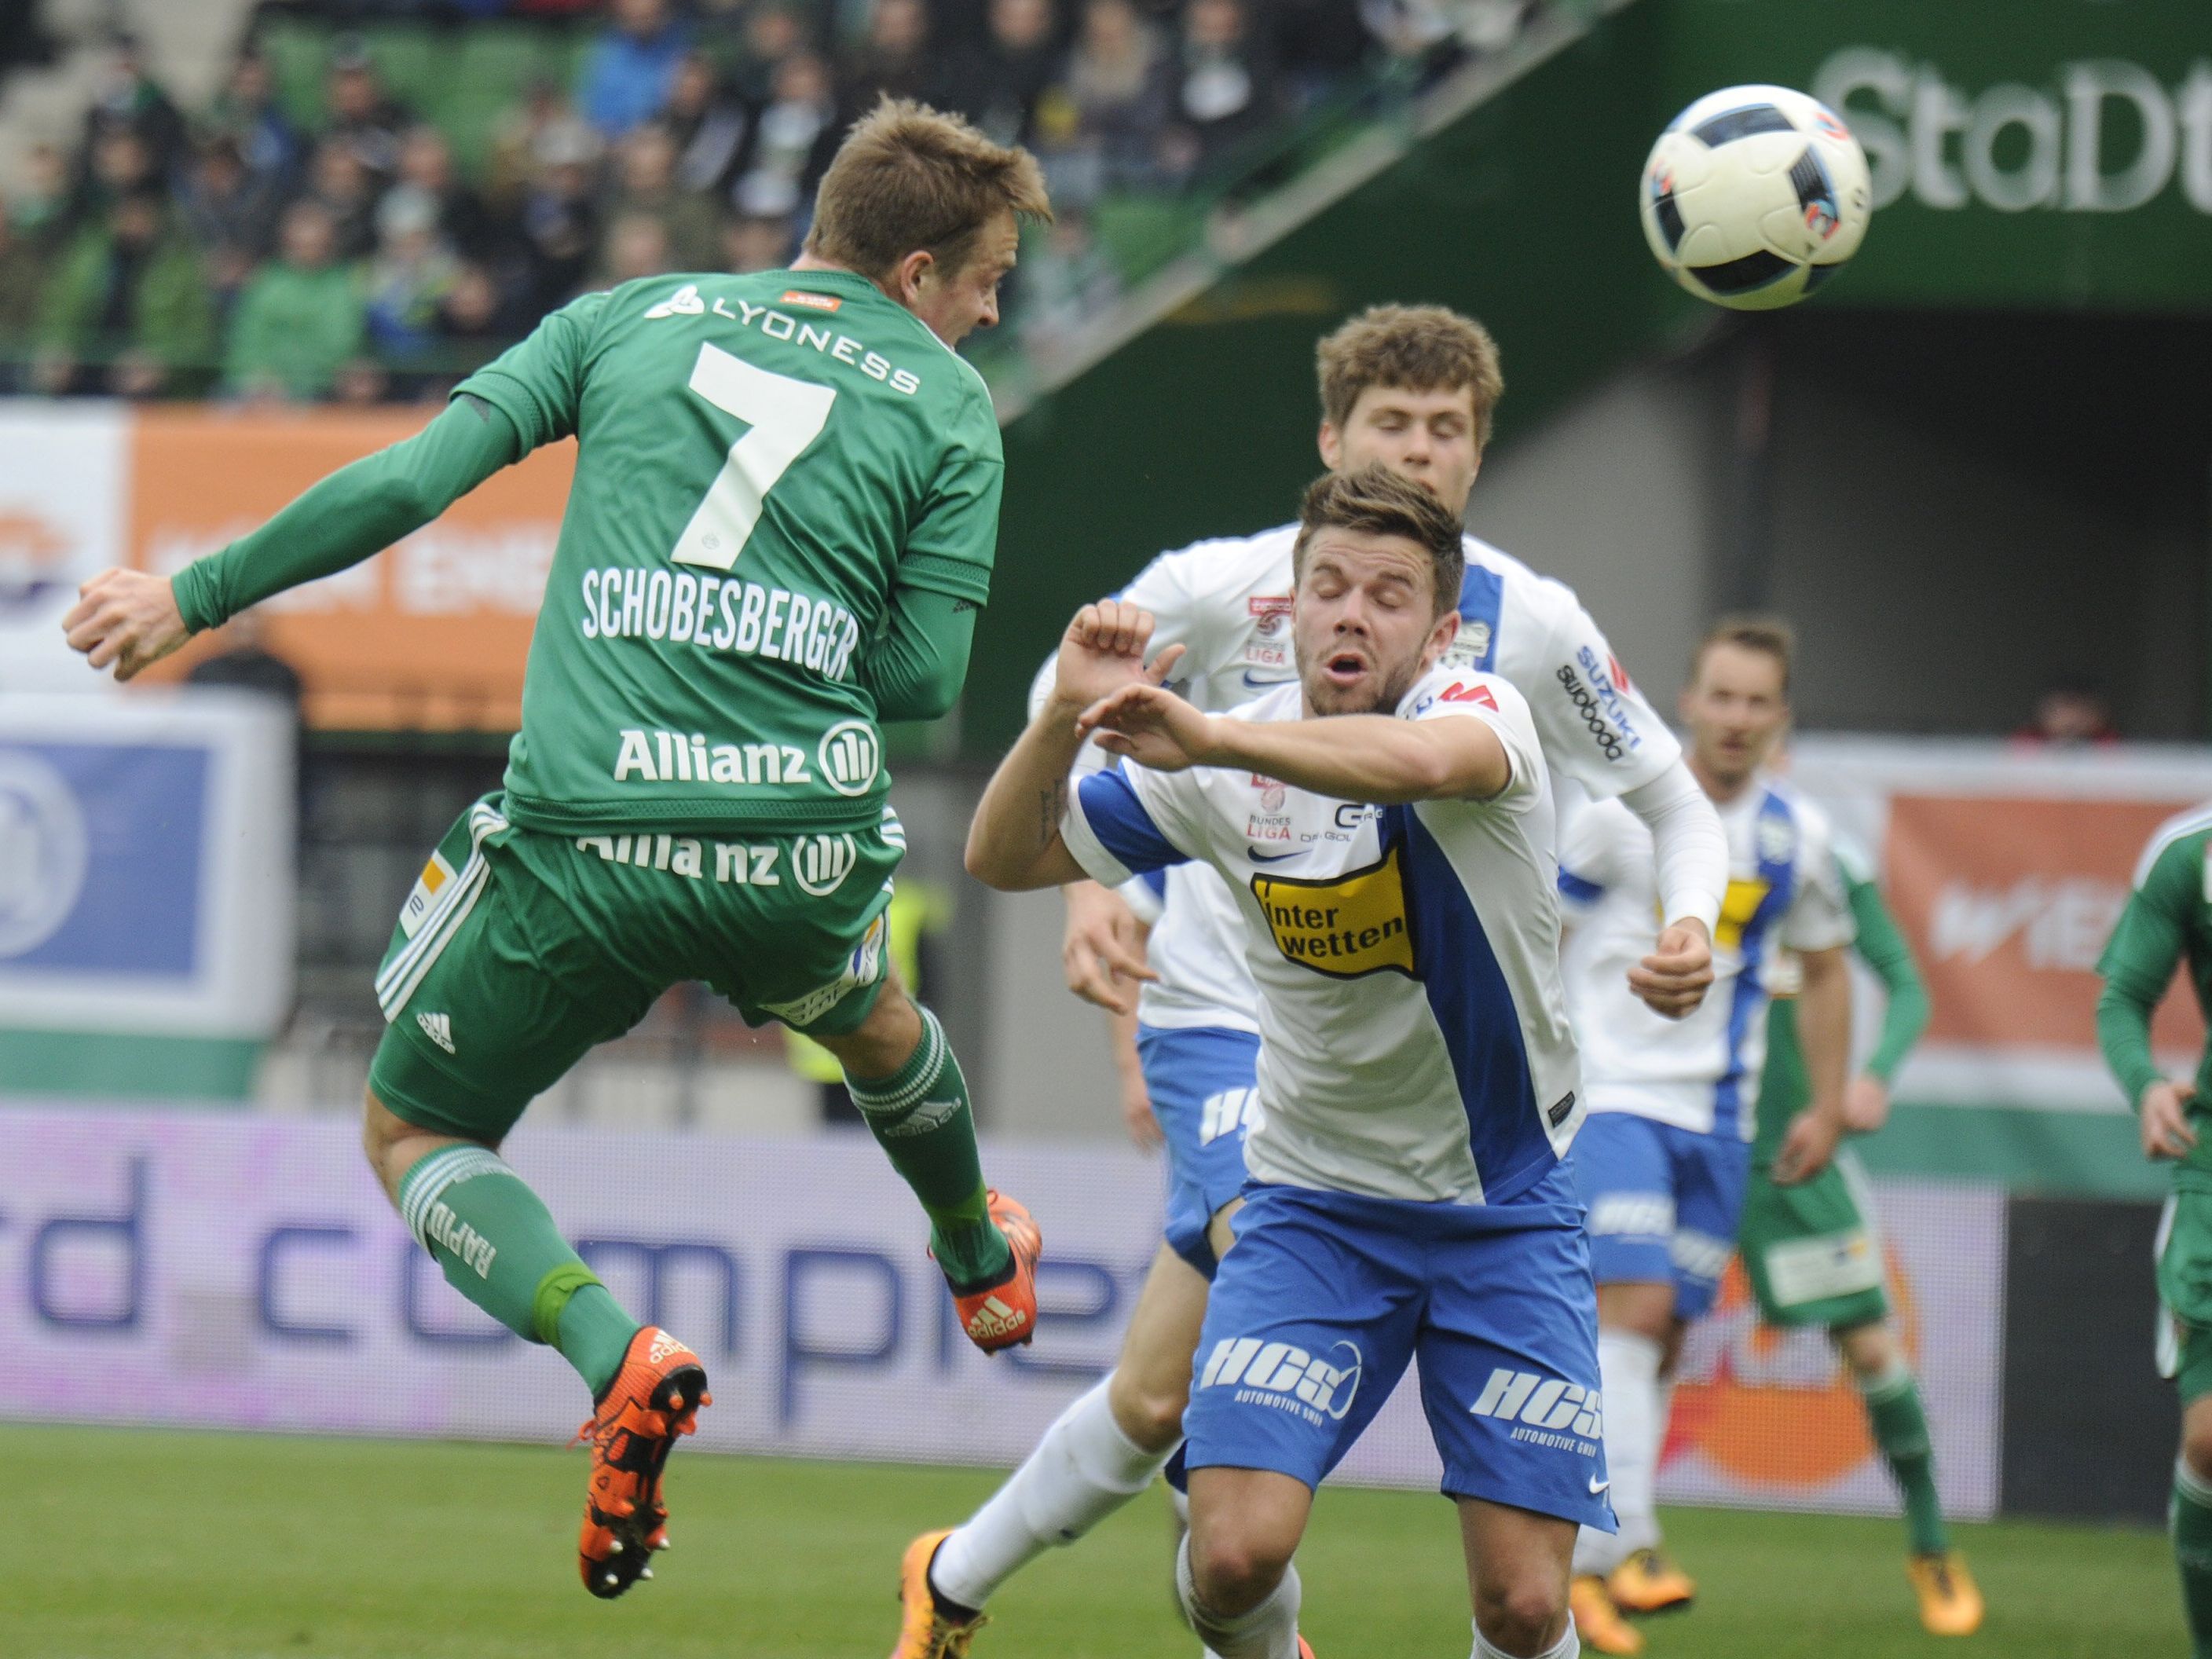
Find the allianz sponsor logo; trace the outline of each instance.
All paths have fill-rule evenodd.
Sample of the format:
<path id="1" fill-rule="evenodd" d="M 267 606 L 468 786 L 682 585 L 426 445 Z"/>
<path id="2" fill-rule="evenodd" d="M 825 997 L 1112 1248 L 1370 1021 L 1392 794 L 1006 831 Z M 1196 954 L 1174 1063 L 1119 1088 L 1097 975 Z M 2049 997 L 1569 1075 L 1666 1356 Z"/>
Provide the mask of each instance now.
<path id="1" fill-rule="evenodd" d="M 1831 54 L 1814 75 L 1812 93 L 1840 113 L 1867 153 L 1877 210 L 1910 194 L 1923 206 L 1949 212 L 1978 204 L 1998 211 L 2125 212 L 2146 205 L 2175 185 L 2196 211 L 2212 215 L 2212 60 L 2198 59 L 2180 81 L 2170 84 L 2139 64 L 2115 58 L 2058 63 L 2040 86 L 2009 82 L 1972 91 L 1949 80 L 1939 65 L 1876 47 L 1852 46 Z"/>
<path id="2" fill-rule="evenodd" d="M 1315 1424 L 1343 1420 L 1355 1401 L 1362 1370 L 1361 1351 L 1350 1340 L 1339 1340 L 1327 1355 L 1317 1356 L 1291 1344 L 1254 1337 L 1220 1339 L 1211 1352 L 1200 1378 L 1199 1388 L 1231 1388 L 1238 1403 L 1259 1404 L 1293 1412 Z"/>
<path id="3" fill-rule="evenodd" d="M 585 639 L 659 641 L 785 661 L 836 681 L 846 679 L 861 632 L 860 623 L 846 608 L 828 600 L 734 577 L 656 568 L 610 567 L 588 569 L 581 575 L 580 629 Z"/>
<path id="4" fill-rule="evenodd" d="M 2093 971 L 2129 895 L 2124 882 L 2087 877 L 2063 878 L 2034 875 L 1995 887 L 1960 879 L 1948 880 L 1939 890 L 1930 915 L 1928 933 L 1930 956 L 1936 961 L 1960 960 L 1969 965 L 1980 963 L 2007 945 L 2016 944 L 2031 969 L 2087 973 Z"/>
<path id="5" fill-rule="evenodd" d="M 772 742 L 709 743 L 705 734 L 623 727 L 619 732 L 618 750 L 611 769 L 615 781 L 804 786 L 820 782 L 839 795 L 859 797 L 874 787 L 882 762 L 880 738 L 871 723 L 852 719 L 833 725 L 817 742 L 811 771 L 806 750 L 798 745 Z"/>
<path id="6" fill-rule="evenodd" d="M 1510 1434 L 1513 1439 L 1595 1456 L 1603 1434 L 1600 1389 L 1510 1368 L 1494 1368 L 1480 1397 L 1469 1409 L 1470 1414 L 1514 1425 Z"/>
<path id="7" fill-rule="evenodd" d="M 458 1258 L 483 1279 L 488 1279 L 498 1249 L 460 1219 L 448 1206 L 441 1200 L 433 1206 L 424 1224 L 424 1231 L 428 1239 Z"/>
<path id="8" fill-rule="evenodd" d="M 579 850 L 595 854 L 605 861 L 659 872 L 694 880 L 708 880 L 708 860 L 710 848 L 714 882 L 768 888 L 782 885 L 786 869 L 804 892 L 824 897 L 836 890 L 858 863 L 857 845 L 850 833 L 798 836 L 767 845 L 702 841 L 696 838 L 651 834 L 584 836 L 575 840 Z"/>

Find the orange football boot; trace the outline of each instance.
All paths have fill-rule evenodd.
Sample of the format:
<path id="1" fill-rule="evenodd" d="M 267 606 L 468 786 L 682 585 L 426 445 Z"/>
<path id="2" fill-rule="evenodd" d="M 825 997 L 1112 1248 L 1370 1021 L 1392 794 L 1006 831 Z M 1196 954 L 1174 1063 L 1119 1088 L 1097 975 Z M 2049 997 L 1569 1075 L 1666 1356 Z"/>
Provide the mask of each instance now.
<path id="1" fill-rule="evenodd" d="M 1010 1243 L 1012 1261 L 1006 1276 L 995 1283 L 953 1294 L 962 1328 L 974 1344 L 986 1354 L 1030 1341 L 1034 1334 L 1037 1315 L 1034 1269 L 1042 1249 L 1041 1233 L 1028 1211 L 1018 1200 L 987 1188 L 989 1216 Z"/>
<path id="2" fill-rule="evenodd" d="M 1907 1573 L 1915 1590 L 1923 1627 L 1934 1635 L 1953 1637 L 1972 1635 L 1981 1626 L 1984 1610 L 1983 1598 L 1961 1555 L 1956 1550 L 1911 1556 L 1907 1563 Z"/>
<path id="3" fill-rule="evenodd" d="M 1608 1577 L 1607 1592 L 1620 1610 L 1632 1615 L 1647 1615 L 1688 1607 L 1695 1598 L 1696 1583 L 1660 1550 L 1649 1548 L 1635 1551 Z"/>
<path id="4" fill-rule="evenodd" d="M 619 1596 L 640 1579 L 651 1579 L 650 1554 L 667 1546 L 660 1476 L 677 1437 L 695 1431 L 698 1410 L 712 1403 L 702 1364 L 692 1350 L 658 1328 L 647 1325 L 634 1335 L 615 1379 L 595 1401 L 593 1415 L 577 1433 L 591 1448 L 591 1469 L 579 1549 L 580 1572 L 587 1590 L 604 1600 Z"/>
<path id="5" fill-rule="evenodd" d="M 1624 1619 L 1607 1589 L 1605 1579 L 1596 1575 L 1577 1575 L 1570 1581 L 1570 1606 L 1572 1620 L 1583 1644 L 1592 1652 L 1611 1656 L 1634 1656 L 1643 1652 L 1644 1638 Z"/>
<path id="6" fill-rule="evenodd" d="M 950 1528 L 922 1534 L 909 1543 L 902 1561 L 899 1597 L 902 1606 L 902 1628 L 890 1659 L 966 1659 L 976 1632 L 989 1620 L 980 1612 L 963 1621 L 956 1621 L 941 1612 L 928 1579 L 929 1568 L 938 1548 L 950 1534 Z"/>

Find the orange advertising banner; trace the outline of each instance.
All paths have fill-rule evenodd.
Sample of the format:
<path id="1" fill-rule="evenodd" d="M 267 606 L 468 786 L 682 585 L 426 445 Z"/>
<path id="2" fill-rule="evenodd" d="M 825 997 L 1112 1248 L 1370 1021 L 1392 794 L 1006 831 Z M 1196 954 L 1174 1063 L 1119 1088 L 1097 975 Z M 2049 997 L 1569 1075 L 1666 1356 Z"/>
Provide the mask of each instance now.
<path id="1" fill-rule="evenodd" d="M 302 677 L 306 721 L 323 729 L 512 731 L 519 722 L 524 664 L 574 471 L 572 442 L 542 449 L 485 482 L 431 524 L 360 566 L 280 596 L 161 665 L 155 673 L 180 678 L 195 662 L 249 641 L 287 661 Z M 334 470 L 421 429 L 427 412 L 270 412 L 178 407 L 137 411 L 127 438 L 130 508 L 124 544 L 131 563 L 169 573 L 261 524 L 302 490 Z"/>
<path id="2" fill-rule="evenodd" d="M 2095 1010 L 2103 987 L 2095 967 L 2132 890 L 2134 872 L 2145 846 L 2164 822 L 2212 798 L 2212 750 L 2123 745 L 2093 750 L 2032 750 L 1987 742 L 1807 736 L 1796 744 L 1791 777 L 1827 811 L 1844 841 L 1875 856 L 1883 891 L 1929 985 L 1932 1023 L 1897 1079 L 1897 1096 L 1905 1102 L 2114 1112 L 2127 1109 L 2096 1042 Z M 2203 1018 L 2179 977 L 2154 1018 L 2153 1038 L 2162 1064 L 2192 1070 L 2206 1041 Z M 1864 1038 L 1881 1001 L 1869 983 L 1862 1027 Z"/>
<path id="3" fill-rule="evenodd" d="M 2130 892 L 2134 866 L 2154 830 L 2180 807 L 2175 801 L 1907 794 L 1892 795 L 1883 866 L 1886 894 L 1927 975 L 1933 1008 L 1929 1042 L 2008 1048 L 2094 1048 L 2098 959 Z M 2203 1044 L 2205 1029 L 2191 996 L 2169 996 L 2159 1011 L 2153 1035 L 2160 1049 L 2194 1054 Z"/>

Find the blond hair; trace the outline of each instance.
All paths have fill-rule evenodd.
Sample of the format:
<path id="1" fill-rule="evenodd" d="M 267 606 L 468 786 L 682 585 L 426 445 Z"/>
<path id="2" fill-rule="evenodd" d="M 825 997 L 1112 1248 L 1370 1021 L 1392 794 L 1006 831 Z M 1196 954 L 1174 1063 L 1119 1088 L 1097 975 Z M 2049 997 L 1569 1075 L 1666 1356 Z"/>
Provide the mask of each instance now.
<path id="1" fill-rule="evenodd" d="M 808 253 L 883 283 L 908 253 L 926 250 L 948 274 L 963 267 L 980 233 L 1003 211 L 1048 222 L 1053 215 L 1037 161 L 1024 149 L 995 144 L 965 120 L 911 100 L 886 97 L 853 125 L 821 181 L 805 247 Z"/>
<path id="2" fill-rule="evenodd" d="M 1376 463 L 1351 473 L 1326 473 L 1308 487 L 1301 505 L 1299 531 L 1292 550 L 1294 581 L 1302 583 L 1308 546 L 1316 533 L 1326 528 L 1343 528 L 1364 533 L 1401 537 L 1424 548 L 1432 560 L 1434 616 L 1439 617 L 1457 605 L 1464 576 L 1464 550 L 1462 525 L 1434 493 Z"/>
<path id="3" fill-rule="evenodd" d="M 1478 446 L 1488 442 L 1504 385 L 1496 342 L 1480 324 L 1441 306 L 1380 305 L 1358 313 L 1319 342 L 1316 355 L 1324 420 L 1340 429 L 1347 422 L 1361 393 L 1375 386 L 1414 392 L 1470 390 Z"/>

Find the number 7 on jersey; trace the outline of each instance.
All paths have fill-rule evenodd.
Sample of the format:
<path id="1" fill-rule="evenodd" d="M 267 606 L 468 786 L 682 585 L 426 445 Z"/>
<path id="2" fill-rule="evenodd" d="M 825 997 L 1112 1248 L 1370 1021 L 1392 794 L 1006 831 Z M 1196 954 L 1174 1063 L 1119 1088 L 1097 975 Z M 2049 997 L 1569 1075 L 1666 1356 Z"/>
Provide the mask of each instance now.
<path id="1" fill-rule="evenodd" d="M 837 395 L 835 388 L 766 371 L 710 343 L 702 343 L 688 385 L 690 390 L 716 407 L 747 423 L 749 428 L 730 447 L 727 459 L 670 554 L 673 562 L 725 571 L 732 568 L 756 526 L 766 496 L 790 465 L 821 434 Z"/>

